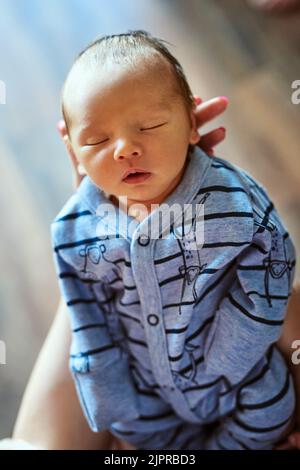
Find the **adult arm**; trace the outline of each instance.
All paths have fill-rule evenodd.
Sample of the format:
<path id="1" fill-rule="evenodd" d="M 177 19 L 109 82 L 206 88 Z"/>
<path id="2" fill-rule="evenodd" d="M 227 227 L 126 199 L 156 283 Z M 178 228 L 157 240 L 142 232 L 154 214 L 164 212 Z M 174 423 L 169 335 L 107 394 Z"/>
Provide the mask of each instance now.
<path id="1" fill-rule="evenodd" d="M 72 377 L 68 367 L 68 362 L 71 339 L 70 323 L 66 307 L 62 299 L 61 300 L 54 320 L 34 367 L 24 395 L 13 432 L 13 438 L 21 439 L 48 450 L 61 449 L 108 449 L 111 444 L 111 435 L 107 430 L 96 433 L 91 431 L 80 407 Z"/>

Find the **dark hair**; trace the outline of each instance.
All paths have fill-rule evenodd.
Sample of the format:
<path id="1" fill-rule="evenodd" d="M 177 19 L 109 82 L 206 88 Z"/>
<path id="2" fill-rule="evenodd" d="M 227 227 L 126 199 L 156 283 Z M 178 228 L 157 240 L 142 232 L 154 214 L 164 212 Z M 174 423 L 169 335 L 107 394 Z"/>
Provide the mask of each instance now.
<path id="1" fill-rule="evenodd" d="M 83 50 L 78 54 L 72 67 L 80 63 L 83 59 L 87 60 L 90 64 L 103 64 L 108 58 L 115 63 L 126 63 L 134 65 L 137 58 L 143 57 L 149 57 L 149 52 L 153 54 L 153 50 L 163 56 L 171 66 L 171 70 L 174 75 L 177 92 L 183 99 L 188 110 L 191 109 L 194 103 L 194 98 L 182 67 L 178 61 L 171 53 L 168 49 L 165 44 L 171 44 L 164 40 L 154 37 L 146 31 L 142 30 L 130 30 L 126 33 L 109 35 L 102 36 L 91 43 Z M 62 97 L 62 113 L 67 126 L 68 118 Z"/>

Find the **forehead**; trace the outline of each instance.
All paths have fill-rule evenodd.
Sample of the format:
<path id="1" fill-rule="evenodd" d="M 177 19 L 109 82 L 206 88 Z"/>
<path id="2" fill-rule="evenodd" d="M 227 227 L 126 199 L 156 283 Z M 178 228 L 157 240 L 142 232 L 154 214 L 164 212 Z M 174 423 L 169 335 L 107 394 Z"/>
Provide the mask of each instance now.
<path id="1" fill-rule="evenodd" d="M 178 94 L 178 88 L 170 64 L 162 57 L 158 60 L 141 59 L 135 65 L 107 63 L 100 66 L 86 66 L 82 64 L 71 71 L 66 83 L 63 95 L 64 107 L 72 121 L 87 119 L 101 108 L 101 114 L 117 112 L 121 109 L 146 107 L 153 110 L 168 109 L 172 101 Z"/>

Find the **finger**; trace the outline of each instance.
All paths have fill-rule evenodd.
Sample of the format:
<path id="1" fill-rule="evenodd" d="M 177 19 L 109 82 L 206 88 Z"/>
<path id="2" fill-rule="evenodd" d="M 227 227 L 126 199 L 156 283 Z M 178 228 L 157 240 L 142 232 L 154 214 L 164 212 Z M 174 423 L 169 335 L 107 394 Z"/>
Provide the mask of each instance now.
<path id="1" fill-rule="evenodd" d="M 276 445 L 276 450 L 285 450 L 300 449 L 300 432 L 293 432 L 293 433 L 289 435 L 287 439 L 281 444 L 277 446 Z"/>
<path id="2" fill-rule="evenodd" d="M 275 450 L 292 450 L 296 448 L 293 446 L 288 442 L 284 442 L 284 443 L 279 445 L 275 447 Z"/>
<path id="3" fill-rule="evenodd" d="M 288 438 L 289 444 L 298 449 L 300 449 L 300 432 L 294 432 L 296 433 L 292 433 Z"/>
<path id="4" fill-rule="evenodd" d="M 195 95 L 194 94 L 194 98 L 196 105 L 197 105 L 201 104 L 203 101 L 199 96 Z"/>
<path id="5" fill-rule="evenodd" d="M 248 0 L 248 1 L 252 7 L 253 6 L 256 8 L 265 12 L 269 12 L 280 13 L 287 12 L 291 11 L 297 7 L 299 7 L 299 1 L 297 0 Z"/>
<path id="6" fill-rule="evenodd" d="M 214 130 L 202 136 L 198 144 L 200 148 L 208 153 L 217 145 L 225 139 L 226 134 L 226 130 L 223 126 L 219 128 Z"/>
<path id="7" fill-rule="evenodd" d="M 228 105 L 229 101 L 226 97 L 218 97 L 201 103 L 195 110 L 195 114 L 197 122 L 197 126 L 200 127 L 202 126 L 223 113 L 226 109 Z"/>

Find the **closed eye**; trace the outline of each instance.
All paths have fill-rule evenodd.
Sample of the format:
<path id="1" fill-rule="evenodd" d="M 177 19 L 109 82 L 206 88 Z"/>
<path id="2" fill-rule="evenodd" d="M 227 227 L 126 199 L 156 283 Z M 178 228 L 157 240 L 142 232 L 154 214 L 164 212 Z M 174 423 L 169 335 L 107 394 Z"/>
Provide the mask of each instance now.
<path id="1" fill-rule="evenodd" d="M 159 124 L 158 125 L 147 128 L 142 128 L 140 129 L 141 131 L 155 129 L 163 126 L 168 123 L 166 122 Z"/>
<path id="2" fill-rule="evenodd" d="M 166 122 L 159 124 L 158 125 L 147 128 L 142 128 L 139 130 L 143 131 L 146 130 L 150 130 L 158 128 L 163 126 L 168 123 Z M 110 139 L 107 138 L 103 140 L 98 142 L 87 144 L 85 145 L 88 146 L 96 146 L 104 143 Z"/>
<path id="3" fill-rule="evenodd" d="M 103 140 L 98 142 L 87 144 L 85 145 L 88 146 L 94 146 L 99 145 L 103 143 L 104 143 L 110 139 L 107 138 Z"/>

